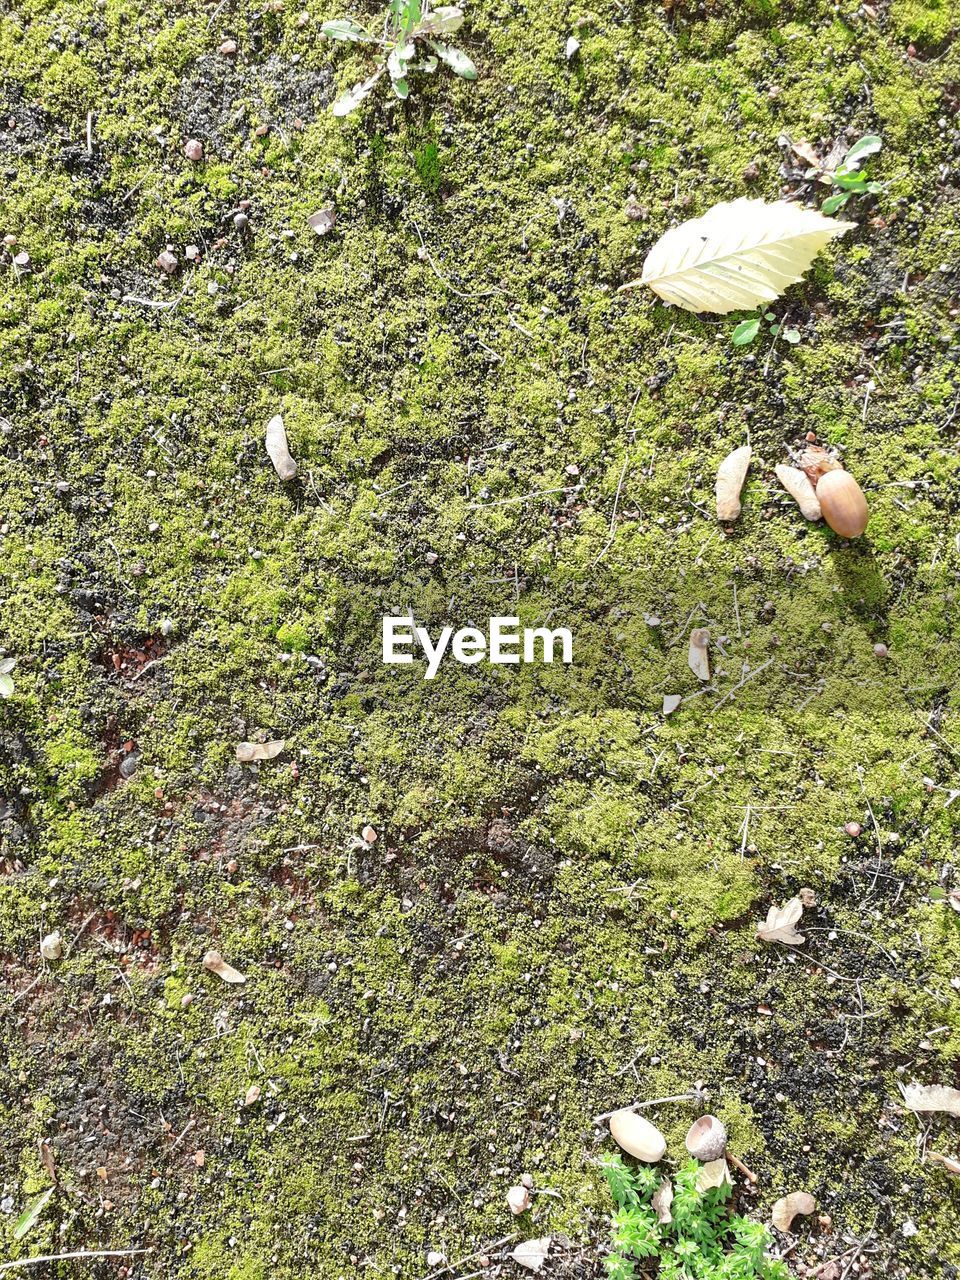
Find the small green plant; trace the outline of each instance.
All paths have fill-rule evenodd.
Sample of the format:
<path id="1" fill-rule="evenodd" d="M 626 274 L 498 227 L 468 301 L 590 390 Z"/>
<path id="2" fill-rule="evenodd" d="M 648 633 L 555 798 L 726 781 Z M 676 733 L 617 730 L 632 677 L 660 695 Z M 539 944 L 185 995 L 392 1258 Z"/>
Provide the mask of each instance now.
<path id="1" fill-rule="evenodd" d="M 729 1183 L 701 1192 L 696 1185 L 701 1167 L 694 1159 L 684 1164 L 673 1177 L 673 1198 L 660 1213 L 652 1204 L 654 1196 L 663 1197 L 664 1176 L 657 1169 L 643 1165 L 630 1169 L 619 1156 L 612 1156 L 601 1163 L 617 1209 L 612 1218 L 611 1248 L 604 1261 L 609 1280 L 640 1280 L 636 1262 L 654 1258 L 658 1263 L 657 1280 L 789 1280 L 786 1265 L 765 1255 L 772 1240 L 765 1226 L 730 1213 L 726 1203 L 732 1191 Z"/>
<path id="2" fill-rule="evenodd" d="M 731 336 L 731 342 L 736 346 L 748 345 L 754 341 L 765 326 L 773 337 L 779 336 L 786 342 L 792 345 L 800 342 L 801 334 L 796 328 L 786 327 L 769 311 L 760 311 L 755 316 L 749 317 L 736 325 Z"/>
<path id="3" fill-rule="evenodd" d="M 431 7 L 429 0 L 392 0 L 383 18 L 382 34 L 378 35 L 350 18 L 330 20 L 322 24 L 321 31 L 329 39 L 356 44 L 368 44 L 380 46 L 376 69 L 371 76 L 356 85 L 333 104 L 332 111 L 335 116 L 345 116 L 357 108 L 370 94 L 385 74 L 389 75 L 393 93 L 401 100 L 406 99 L 410 93 L 409 76 L 417 72 L 433 74 L 441 63 L 462 79 L 474 80 L 478 77 L 475 65 L 464 52 L 440 39 L 457 31 L 463 22 L 463 10 L 454 6 Z"/>
<path id="4" fill-rule="evenodd" d="M 860 165 L 870 156 L 879 152 L 882 146 L 882 139 L 875 135 L 868 135 L 863 137 L 848 150 L 837 169 L 825 175 L 838 190 L 824 200 L 821 207 L 824 214 L 832 214 L 844 207 L 854 195 L 877 194 L 883 190 L 881 183 L 870 180 L 859 171 Z"/>

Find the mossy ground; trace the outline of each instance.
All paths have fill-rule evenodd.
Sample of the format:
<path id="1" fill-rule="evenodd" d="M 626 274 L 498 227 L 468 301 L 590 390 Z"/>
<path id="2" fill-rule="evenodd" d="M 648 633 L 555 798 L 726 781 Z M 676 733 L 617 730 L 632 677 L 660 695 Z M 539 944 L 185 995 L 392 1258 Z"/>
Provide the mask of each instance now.
<path id="1" fill-rule="evenodd" d="M 48 1273 L 243 1280 L 425 1274 L 428 1249 L 457 1260 L 514 1231 L 557 1237 L 550 1273 L 587 1276 L 599 1270 L 607 1200 L 591 1158 L 607 1141 L 590 1117 L 626 1101 L 684 1092 L 700 1079 L 759 1183 L 743 1202 L 759 1217 L 785 1191 L 810 1189 L 833 1226 L 807 1221 L 790 1261 L 799 1268 L 869 1234 L 875 1273 L 904 1278 L 958 1275 L 957 1183 L 922 1157 L 921 1125 L 900 1107 L 900 1081 L 958 1082 L 960 919 L 929 890 L 954 884 L 959 805 L 957 308 L 960 242 L 957 9 L 945 0 L 715 3 L 702 7 L 476 0 L 463 39 L 482 71 L 475 86 L 443 78 L 340 122 L 326 108 L 364 64 L 316 35 L 337 7 L 186 6 L 138 0 L 23 1 L 0 12 L 0 234 L 17 237 L 0 264 L 0 643 L 18 659 L 15 697 L 0 705 L 0 947 L 7 977 L 0 1098 L 3 1256 L 150 1245 L 147 1259 L 60 1264 Z M 885 139 L 871 170 L 887 190 L 775 310 L 802 331 L 799 346 L 734 350 L 731 321 L 675 313 L 644 293 L 616 293 L 669 223 L 737 195 L 816 197 L 778 137 L 830 146 L 871 131 Z M 380 613 L 410 607 L 437 626 L 512 611 L 574 628 L 573 668 L 444 668 L 434 682 L 379 662 Z M 852 546 L 802 521 L 771 474 L 808 430 L 842 449 L 873 507 L 868 535 Z M 749 437 L 756 451 L 742 517 L 730 537 L 709 516 L 715 463 Z M 805 885 L 818 892 L 799 954 L 755 942 L 755 919 Z M 685 633 L 699 623 L 719 639 L 713 688 L 662 719 L 663 693 L 695 694 Z M 281 486 L 261 447 L 264 422 L 279 410 L 302 472 Z M 51 1184 L 37 1146 L 48 1138 L 62 1185 L 29 1237 L 12 1241 L 21 1205 Z M 258 733 L 288 740 L 284 756 L 261 766 L 236 765 L 233 745 Z M 525 1170 L 546 1193 L 514 1224 L 503 1195 Z M 228 988 L 199 964 L 213 945 L 250 979 Z M 693 1104 L 655 1112 L 677 1153 Z M 957 1152 L 956 1122 L 932 1120 L 928 1148 Z M 37 938 L 59 927 L 70 951 L 41 966 Z M 337 206 L 336 231 L 320 240 L 305 219 L 323 204 Z M 153 262 L 169 243 L 182 269 L 164 279 Z M 187 137 L 204 142 L 204 164 L 182 158 Z M 353 846 L 365 822 L 380 833 L 372 848 Z M 178 300 L 165 311 L 122 299 Z"/>

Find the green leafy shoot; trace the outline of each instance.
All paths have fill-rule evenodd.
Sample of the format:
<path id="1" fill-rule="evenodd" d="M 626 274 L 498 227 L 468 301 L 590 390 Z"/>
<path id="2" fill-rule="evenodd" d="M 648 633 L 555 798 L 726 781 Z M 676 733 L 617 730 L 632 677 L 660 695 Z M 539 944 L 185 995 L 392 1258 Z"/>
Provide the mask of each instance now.
<path id="1" fill-rule="evenodd" d="M 675 1173 L 667 1223 L 652 1203 L 665 1178 L 659 1170 L 646 1166 L 628 1167 L 620 1156 L 613 1156 L 600 1163 L 617 1207 L 611 1219 L 610 1248 L 603 1262 L 609 1280 L 636 1280 L 649 1274 L 647 1259 L 656 1260 L 659 1280 L 789 1280 L 785 1263 L 765 1255 L 772 1239 L 763 1225 L 730 1213 L 728 1202 L 733 1190 L 729 1183 L 702 1192 L 697 1185 L 701 1166 L 691 1159 Z"/>
<path id="2" fill-rule="evenodd" d="M 824 214 L 832 214 L 844 207 L 854 196 L 881 193 L 883 185 L 870 179 L 860 171 L 860 166 L 867 159 L 881 150 L 882 140 L 878 135 L 865 135 L 849 149 L 837 169 L 827 175 L 835 188 L 835 192 L 824 200 L 821 207 Z"/>
<path id="3" fill-rule="evenodd" d="M 332 111 L 335 116 L 344 116 L 355 110 L 373 91 L 384 76 L 388 77 L 394 95 L 402 101 L 409 96 L 411 74 L 433 74 L 442 62 L 454 75 L 467 80 L 476 80 L 478 72 L 475 65 L 465 52 L 435 37 L 445 37 L 457 31 L 464 20 L 460 7 L 443 5 L 432 8 L 428 0 L 392 0 L 383 18 L 381 36 L 350 18 L 333 19 L 322 24 L 321 32 L 328 39 L 345 43 L 376 45 L 380 50 L 373 73 L 366 79 L 356 84 L 333 103 Z"/>
<path id="4" fill-rule="evenodd" d="M 731 333 L 731 341 L 734 346 L 745 346 L 750 344 L 765 330 L 774 338 L 778 337 L 793 346 L 801 341 L 801 334 L 796 328 L 788 326 L 777 320 L 772 312 L 766 311 L 740 321 Z"/>
<path id="5" fill-rule="evenodd" d="M 18 1241 L 24 1238 L 37 1224 L 40 1219 L 47 1204 L 53 1196 L 55 1188 L 51 1187 L 30 1202 L 15 1224 L 13 1231 L 13 1240 Z"/>

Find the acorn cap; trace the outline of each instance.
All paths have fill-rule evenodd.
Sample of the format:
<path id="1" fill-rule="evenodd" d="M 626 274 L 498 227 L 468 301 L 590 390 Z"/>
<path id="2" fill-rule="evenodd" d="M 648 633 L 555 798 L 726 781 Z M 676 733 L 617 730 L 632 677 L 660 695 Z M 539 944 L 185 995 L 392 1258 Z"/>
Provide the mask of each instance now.
<path id="1" fill-rule="evenodd" d="M 721 1158 L 726 1148 L 727 1136 L 725 1126 L 717 1117 L 707 1114 L 696 1120 L 690 1128 L 685 1139 L 685 1144 L 689 1153 L 697 1159 L 704 1162 L 712 1162 Z"/>

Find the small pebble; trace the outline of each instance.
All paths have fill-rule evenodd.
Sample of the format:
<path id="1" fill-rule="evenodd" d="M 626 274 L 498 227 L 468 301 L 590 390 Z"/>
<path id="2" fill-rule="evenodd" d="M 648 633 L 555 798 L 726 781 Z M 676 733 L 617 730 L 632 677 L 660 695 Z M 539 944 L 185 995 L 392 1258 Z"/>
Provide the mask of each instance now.
<path id="1" fill-rule="evenodd" d="M 856 838 L 860 836 L 862 829 L 860 824 L 854 821 L 850 821 L 845 824 L 844 829 L 847 835 L 852 838 Z"/>
<path id="2" fill-rule="evenodd" d="M 236 214 L 233 219 L 233 224 L 236 229 L 241 230 L 245 229 L 248 225 L 249 221 L 247 214 L 241 211 Z"/>
<path id="3" fill-rule="evenodd" d="M 237 51 L 237 45 L 235 41 L 231 39 L 227 39 L 222 42 L 218 50 L 221 56 L 228 57 L 232 57 L 236 55 Z"/>
<path id="4" fill-rule="evenodd" d="M 885 659 L 888 655 L 889 651 L 887 646 L 881 642 L 873 646 L 873 654 L 879 659 Z"/>
<path id="5" fill-rule="evenodd" d="M 156 259 L 156 265 L 166 274 L 173 274 L 177 269 L 179 264 L 176 256 L 167 249 L 160 253 Z"/>
<path id="6" fill-rule="evenodd" d="M 195 139 L 190 139 L 184 144 L 183 153 L 186 158 L 193 162 L 198 162 L 202 160 L 204 156 L 204 149 L 202 143 Z"/>

